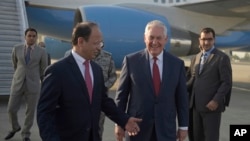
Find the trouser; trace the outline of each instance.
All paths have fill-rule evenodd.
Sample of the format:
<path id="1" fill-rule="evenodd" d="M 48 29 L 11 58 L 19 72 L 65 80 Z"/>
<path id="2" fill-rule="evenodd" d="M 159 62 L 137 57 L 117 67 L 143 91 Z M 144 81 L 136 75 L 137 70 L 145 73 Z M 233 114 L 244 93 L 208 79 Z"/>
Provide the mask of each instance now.
<path id="1" fill-rule="evenodd" d="M 219 135 L 221 119 L 221 112 L 200 112 L 193 108 L 193 129 L 194 141 L 219 141 Z"/>
<path id="2" fill-rule="evenodd" d="M 24 127 L 23 125 L 22 131 L 21 133 L 23 138 L 28 137 L 31 135 L 30 130 L 33 124 L 36 108 L 39 94 L 30 93 L 29 94 L 25 85 L 23 85 L 21 89 L 18 93 L 12 93 L 10 96 L 8 104 L 8 109 L 7 109 L 9 117 L 9 120 L 12 127 L 12 131 L 16 131 L 17 129 L 21 127 L 18 121 L 18 112 L 21 106 L 22 101 L 24 100 L 25 102 L 26 109 L 25 114 Z M 38 91 L 39 93 L 39 90 Z"/>
<path id="3" fill-rule="evenodd" d="M 100 113 L 99 126 L 99 134 L 102 141 L 102 137 L 104 129 L 105 115 L 105 113 L 103 112 Z"/>
<path id="4" fill-rule="evenodd" d="M 189 122 L 188 131 L 188 135 L 189 141 L 194 141 L 193 137 L 194 139 L 193 134 L 193 109 L 189 109 Z"/>

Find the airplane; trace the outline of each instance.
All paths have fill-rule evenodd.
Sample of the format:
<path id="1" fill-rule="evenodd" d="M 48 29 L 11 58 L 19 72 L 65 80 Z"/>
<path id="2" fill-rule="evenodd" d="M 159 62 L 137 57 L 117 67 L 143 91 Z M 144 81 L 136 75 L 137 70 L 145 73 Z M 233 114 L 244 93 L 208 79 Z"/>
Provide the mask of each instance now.
<path id="1" fill-rule="evenodd" d="M 128 54 L 146 48 L 143 39 L 144 29 L 147 23 L 152 20 L 161 20 L 167 26 L 168 42 L 165 49 L 176 56 L 186 56 L 196 54 L 199 50 L 198 45 L 199 31 L 204 27 L 211 27 L 215 29 L 216 33 L 216 38 L 215 47 L 223 49 L 237 49 L 250 47 L 250 4 L 249 0 L 162 0 L 143 0 L 139 1 L 129 0 L 57 0 L 30 0 L 26 2 L 26 10 L 29 26 L 37 29 L 39 33 L 51 38 L 45 38 L 46 41 L 52 43 L 53 40 L 57 39 L 61 41 L 47 47 L 50 53 L 52 58 L 57 59 L 63 57 L 65 52 L 71 48 L 70 41 L 73 27 L 76 23 L 84 21 L 93 21 L 98 23 L 103 34 L 105 46 L 105 50 L 111 52 L 116 64 L 117 68 L 121 67 L 123 57 Z M 68 46 L 60 49 L 60 44 Z"/>

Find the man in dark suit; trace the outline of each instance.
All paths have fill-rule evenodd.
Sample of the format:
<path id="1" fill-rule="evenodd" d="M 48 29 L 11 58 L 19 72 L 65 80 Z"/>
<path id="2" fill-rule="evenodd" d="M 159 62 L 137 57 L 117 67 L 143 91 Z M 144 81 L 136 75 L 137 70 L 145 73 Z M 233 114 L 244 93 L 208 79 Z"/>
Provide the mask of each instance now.
<path id="1" fill-rule="evenodd" d="M 45 72 L 45 78 L 42 85 L 41 94 L 38 105 L 37 114 L 37 121 L 41 137 L 43 141 L 101 141 L 98 130 L 99 130 L 99 122 L 100 112 L 102 111 L 111 119 L 128 131 L 132 135 L 136 135 L 140 130 L 137 124 L 142 119 L 133 118 L 123 112 L 117 108 L 113 100 L 107 96 L 107 90 L 104 84 L 104 79 L 101 67 L 91 60 L 96 57 L 98 48 L 101 48 L 102 40 L 102 35 L 97 24 L 90 22 L 84 22 L 76 25 L 72 34 L 72 40 L 73 48 L 71 54 L 48 67 Z"/>
<path id="2" fill-rule="evenodd" d="M 98 49 L 98 52 L 96 56 L 93 60 L 96 63 L 102 68 L 104 79 L 105 86 L 107 89 L 108 90 L 112 87 L 117 79 L 116 70 L 115 64 L 111 53 L 104 50 L 103 51 L 104 45 L 104 43 L 101 44 L 101 48 Z M 101 139 L 102 139 L 104 128 L 105 116 L 104 112 L 101 112 L 100 116 L 99 127 L 99 132 Z M 70 50 L 66 51 L 64 57 L 66 57 L 71 54 L 72 50 L 71 48 Z"/>
<path id="3" fill-rule="evenodd" d="M 190 108 L 192 108 L 193 120 L 191 121 L 193 129 L 193 135 L 194 141 L 219 141 L 219 134 L 221 119 L 221 113 L 225 110 L 225 106 L 228 106 L 230 98 L 232 85 L 232 72 L 230 60 L 226 54 L 219 50 L 214 47 L 215 39 L 215 31 L 211 28 L 205 28 L 201 30 L 199 41 L 201 52 L 199 53 L 192 59 L 189 74 L 190 78 L 188 79 L 187 86 L 190 91 Z"/>
<path id="4" fill-rule="evenodd" d="M 41 81 L 40 81 L 43 76 L 44 71 L 47 66 L 47 57 L 46 52 L 44 48 L 40 48 L 36 43 L 37 39 L 37 33 L 36 29 L 32 28 L 28 28 L 25 32 L 25 43 L 14 46 L 12 53 L 12 61 L 14 69 L 14 74 L 12 82 L 10 96 L 8 106 L 8 112 L 11 125 L 12 129 L 9 133 L 5 138 L 5 141 L 13 137 L 15 133 L 21 130 L 21 127 L 18 121 L 18 111 L 24 98 L 26 106 L 25 119 L 21 134 L 22 134 L 23 141 L 30 141 L 30 134 L 31 134 L 30 130 L 33 124 L 35 113 L 37 102 L 40 92 L 41 85 Z"/>
<path id="5" fill-rule="evenodd" d="M 129 115 L 140 118 L 144 120 L 139 124 L 141 131 L 135 136 L 128 137 L 126 133 L 119 125 L 116 125 L 115 130 L 116 137 L 118 141 L 122 141 L 123 137 L 126 136 L 126 140 L 135 141 L 176 141 L 176 137 L 180 141 L 184 141 L 187 135 L 188 119 L 188 97 L 186 89 L 186 82 L 184 65 L 183 61 L 165 51 L 164 48 L 167 41 L 167 30 L 165 26 L 161 21 L 156 20 L 149 22 L 146 26 L 144 36 L 144 41 L 146 45 L 146 49 L 138 52 L 127 55 L 124 59 L 116 95 L 116 102 L 118 107 L 127 112 Z M 176 118 L 177 116 L 179 126 L 178 131 L 176 128 Z"/>

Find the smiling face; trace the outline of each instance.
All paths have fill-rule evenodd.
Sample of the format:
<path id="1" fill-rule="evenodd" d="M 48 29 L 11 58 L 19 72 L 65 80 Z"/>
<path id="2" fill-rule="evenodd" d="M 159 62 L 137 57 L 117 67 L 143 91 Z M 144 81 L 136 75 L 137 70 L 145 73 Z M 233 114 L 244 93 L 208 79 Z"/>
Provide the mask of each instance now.
<path id="1" fill-rule="evenodd" d="M 92 22 L 81 22 L 83 23 L 78 23 L 74 29 L 73 28 L 72 38 L 73 50 L 77 53 L 84 58 L 88 60 L 94 59 L 98 54 L 103 45 L 103 41 L 102 34 L 97 24 Z"/>
<path id="2" fill-rule="evenodd" d="M 147 51 L 153 56 L 158 56 L 164 48 L 166 43 L 167 43 L 167 37 L 163 26 L 161 25 L 154 24 L 152 25 L 146 29 L 144 36 L 144 43 L 145 41 Z"/>
<path id="3" fill-rule="evenodd" d="M 93 28 L 92 26 L 92 30 L 90 35 L 88 41 L 83 40 L 83 45 L 81 49 L 81 53 L 83 54 L 85 59 L 89 59 L 90 60 L 95 58 L 98 54 L 102 46 L 101 43 L 102 45 L 102 36 L 101 32 L 97 26 L 94 26 Z"/>

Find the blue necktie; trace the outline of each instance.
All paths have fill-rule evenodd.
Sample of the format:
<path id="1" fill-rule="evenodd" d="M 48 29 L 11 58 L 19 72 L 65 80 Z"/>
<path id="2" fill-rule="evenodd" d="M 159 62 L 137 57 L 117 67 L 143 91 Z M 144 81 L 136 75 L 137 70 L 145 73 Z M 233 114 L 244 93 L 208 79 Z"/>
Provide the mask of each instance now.
<path id="1" fill-rule="evenodd" d="M 27 47 L 25 58 L 26 64 L 28 64 L 30 60 L 30 57 L 31 47 Z"/>
<path id="2" fill-rule="evenodd" d="M 201 73 L 207 58 L 207 53 L 203 53 L 203 55 L 202 55 L 200 64 L 199 75 Z"/>

